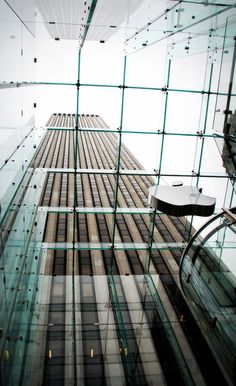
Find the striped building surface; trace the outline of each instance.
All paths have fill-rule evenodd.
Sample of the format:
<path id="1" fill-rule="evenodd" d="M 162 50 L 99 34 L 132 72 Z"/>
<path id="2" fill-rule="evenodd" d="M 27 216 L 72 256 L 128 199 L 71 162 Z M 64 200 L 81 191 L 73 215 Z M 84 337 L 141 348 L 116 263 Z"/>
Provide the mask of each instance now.
<path id="1" fill-rule="evenodd" d="M 154 214 L 147 204 L 148 189 L 154 182 L 153 177 L 147 174 L 125 145 L 119 146 L 119 134 L 111 131 L 99 115 L 80 115 L 78 121 L 73 114 L 53 114 L 47 123 L 47 130 L 32 164 L 33 175 L 40 175 L 42 182 L 35 187 L 40 193 L 37 209 L 37 231 L 36 237 L 40 258 L 35 272 L 36 280 L 32 287 L 34 295 L 31 305 L 30 319 L 27 323 L 27 343 L 22 354 L 24 359 L 20 372 L 20 385 L 31 385 L 198 385 L 226 384 L 206 343 L 198 324 L 194 319 L 180 290 L 178 272 L 182 250 L 181 244 L 189 238 L 186 219 L 171 217 L 161 214 Z"/>

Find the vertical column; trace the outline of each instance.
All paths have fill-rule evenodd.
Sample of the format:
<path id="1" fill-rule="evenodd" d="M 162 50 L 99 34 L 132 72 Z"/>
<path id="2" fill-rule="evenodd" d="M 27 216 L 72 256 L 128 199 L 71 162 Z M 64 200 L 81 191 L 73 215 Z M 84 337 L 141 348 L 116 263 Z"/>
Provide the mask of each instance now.
<path id="1" fill-rule="evenodd" d="M 112 236 L 112 254 L 111 265 L 110 270 L 112 275 L 113 262 L 115 257 L 114 248 L 115 241 L 116 219 L 118 203 L 119 180 L 120 174 L 121 152 L 122 140 L 123 115 L 124 111 L 124 104 L 125 90 L 126 68 L 127 57 L 125 55 L 124 59 L 123 74 L 123 82 L 121 86 L 122 92 L 121 108 L 120 119 L 119 135 L 118 142 L 117 154 L 116 169 L 115 191 L 114 198 L 114 213 L 113 217 Z"/>
<path id="2" fill-rule="evenodd" d="M 76 301 L 78 305 L 79 300 L 76 296 L 76 289 L 75 268 L 76 252 L 75 248 L 76 234 L 76 214 L 77 200 L 78 202 L 77 195 L 77 172 L 78 164 L 77 166 L 78 154 L 78 142 L 79 120 L 79 102 L 80 80 L 80 67 L 81 53 L 81 49 L 79 49 L 78 56 L 78 62 L 77 85 L 77 89 L 76 112 L 75 120 L 74 143 L 74 193 L 73 216 L 73 236 L 72 241 L 73 245 L 72 260 L 72 310 L 72 336 L 73 334 L 72 343 L 72 351 L 73 359 L 72 357 L 74 386 L 77 386 L 77 335 L 76 326 L 77 322 L 76 317 L 77 313 L 76 312 Z"/>
<path id="3" fill-rule="evenodd" d="M 171 66 L 171 59 L 169 59 L 168 64 L 167 75 L 166 84 L 164 88 L 163 87 L 163 92 L 165 92 L 165 103 L 164 110 L 163 123 L 162 130 L 161 147 L 160 152 L 159 165 L 157 171 L 158 172 L 157 183 L 158 185 L 160 182 L 161 173 L 162 165 L 162 160 L 164 148 L 165 133 L 166 123 L 167 110 L 168 102 L 168 90 L 170 78 Z M 151 254 L 152 246 L 154 239 L 155 224 L 156 214 L 156 209 L 153 209 L 153 211 L 150 215 L 149 237 L 148 244 L 148 248 L 146 261 L 145 268 L 146 273 L 149 273 L 151 261 Z"/>
<path id="4" fill-rule="evenodd" d="M 197 150 L 195 154 L 195 159 L 194 163 L 195 163 L 193 172 L 196 177 L 197 177 L 196 186 L 198 186 L 199 182 L 200 174 L 201 170 L 202 158 L 204 146 L 204 141 L 205 139 L 203 135 L 206 133 L 208 114 L 211 91 L 211 87 L 213 71 L 213 63 L 211 63 L 209 76 L 208 87 L 208 91 L 203 91 L 203 99 L 205 94 L 207 95 L 206 99 L 206 103 L 205 112 L 203 112 L 204 115 L 203 128 L 200 133 L 200 135 L 197 140 Z"/>
<path id="5" fill-rule="evenodd" d="M 162 133 L 161 146 L 158 171 L 158 177 L 157 182 L 159 185 L 160 180 L 162 165 L 162 159 L 164 147 L 165 132 L 166 122 L 167 111 L 168 101 L 168 90 L 170 77 L 171 65 L 171 61 L 170 58 L 168 62 L 167 79 L 166 85 L 162 90 L 164 93 L 165 91 L 165 100 L 164 113 L 163 122 Z"/>
<path id="6" fill-rule="evenodd" d="M 207 87 L 207 91 L 202 90 L 202 97 L 201 114 L 203 117 L 203 127 L 198 130 L 198 134 L 199 134 L 196 141 L 196 148 L 195 153 L 193 170 L 192 171 L 193 177 L 196 177 L 196 186 L 200 185 L 199 184 L 200 175 L 201 171 L 202 161 L 204 146 L 204 140 L 205 142 L 204 134 L 206 134 L 208 115 L 210 101 L 212 80 L 214 64 L 211 61 L 209 72 L 209 78 Z M 191 236 L 192 232 L 193 216 L 191 216 L 191 220 L 189 222 L 189 239 Z M 205 80 L 204 84 L 205 82 L 206 85 L 207 79 L 207 68 L 206 67 Z M 204 101 L 205 103 L 205 109 L 204 106 Z M 206 66 L 207 67 L 207 63 Z M 204 86 L 205 89 L 205 85 Z"/>

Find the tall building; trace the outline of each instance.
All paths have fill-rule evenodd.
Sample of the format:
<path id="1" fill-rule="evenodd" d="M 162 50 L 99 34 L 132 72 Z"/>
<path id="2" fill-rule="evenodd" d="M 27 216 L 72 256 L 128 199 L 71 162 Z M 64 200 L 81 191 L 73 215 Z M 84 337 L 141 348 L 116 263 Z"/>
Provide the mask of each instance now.
<path id="1" fill-rule="evenodd" d="M 7 312 L 5 328 L 8 332 L 3 350 L 2 369 L 2 384 L 68 385 L 73 384 L 96 385 L 160 385 L 169 384 L 204 385 L 219 381 L 221 385 L 226 384 L 221 371 L 186 303 L 180 288 L 178 274 L 180 259 L 182 252 L 181 244 L 190 238 L 186 218 L 169 217 L 160 213 L 153 218 L 152 209 L 147 206 L 147 190 L 153 183 L 152 177 L 148 176 L 127 147 L 123 146 L 119 166 L 116 159 L 116 149 L 119 135 L 111 132 L 101 117 L 93 115 L 81 115 L 78 119 L 72 114 L 53 114 L 47 123 L 47 131 L 30 166 L 30 175 L 26 186 L 18 199 L 25 212 L 26 231 L 25 243 L 30 242 L 27 255 L 17 256 L 17 235 L 14 241 L 15 259 L 8 263 L 9 255 L 7 250 L 5 264 L 6 281 L 11 289 L 13 308 L 9 327 Z M 14 224 L 22 217 L 17 208 L 8 220 Z M 179 243 L 179 248 L 169 250 L 170 243 Z M 6 229 L 2 241 L 8 243 Z M 31 206 L 37 206 L 37 216 L 32 210 Z M 20 271 L 20 278 L 11 273 Z M 22 231 L 16 228 L 16 235 Z M 10 249 L 14 240 L 10 240 Z"/>
<path id="2" fill-rule="evenodd" d="M 235 250 L 236 199 L 235 192 L 235 105 L 236 21 L 234 1 L 136 0 L 23 0 L 0 0 L 0 48 L 3 54 L 0 63 L 0 280 L 0 384 L 5 386 L 58 385 L 84 386 L 157 385 L 234 385 L 236 357 L 235 300 L 236 279 Z M 148 189 L 153 185 L 169 185 L 176 180 L 183 180 L 184 184 L 194 186 L 194 193 L 203 187 L 203 193 L 216 198 L 216 215 L 204 225 L 193 216 L 185 218 L 168 216 L 148 206 Z"/>

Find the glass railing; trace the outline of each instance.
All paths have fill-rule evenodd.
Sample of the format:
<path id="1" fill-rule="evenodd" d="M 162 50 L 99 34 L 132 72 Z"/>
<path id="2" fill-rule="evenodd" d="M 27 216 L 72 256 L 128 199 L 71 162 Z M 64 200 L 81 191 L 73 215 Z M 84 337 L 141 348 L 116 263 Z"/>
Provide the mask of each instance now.
<path id="1" fill-rule="evenodd" d="M 236 207 L 229 210 L 225 210 L 211 219 L 194 235 L 183 254 L 180 267 L 180 281 L 183 292 L 188 299 L 191 307 L 193 311 L 197 316 L 203 332 L 229 384 L 234 384 L 235 380 L 236 346 L 236 265 L 235 257 L 236 239 Z"/>

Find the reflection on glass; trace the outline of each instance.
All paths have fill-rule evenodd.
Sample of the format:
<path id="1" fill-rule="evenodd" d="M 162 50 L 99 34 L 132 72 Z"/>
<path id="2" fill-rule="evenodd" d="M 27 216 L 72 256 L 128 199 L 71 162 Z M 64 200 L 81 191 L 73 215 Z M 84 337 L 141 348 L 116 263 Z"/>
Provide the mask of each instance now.
<path id="1" fill-rule="evenodd" d="M 230 211 L 226 210 L 209 221 L 195 235 L 191 240 L 184 253 L 182 258 L 180 272 L 180 279 L 182 287 L 187 298 L 192 302 L 194 311 L 198 316 L 200 324 L 204 329 L 210 340 L 213 351 L 216 357 L 220 362 L 223 370 L 230 382 L 234 379 L 235 359 L 235 350 L 236 332 L 234 320 L 236 274 L 235 253 L 235 221 L 236 223 L 235 208 Z"/>

